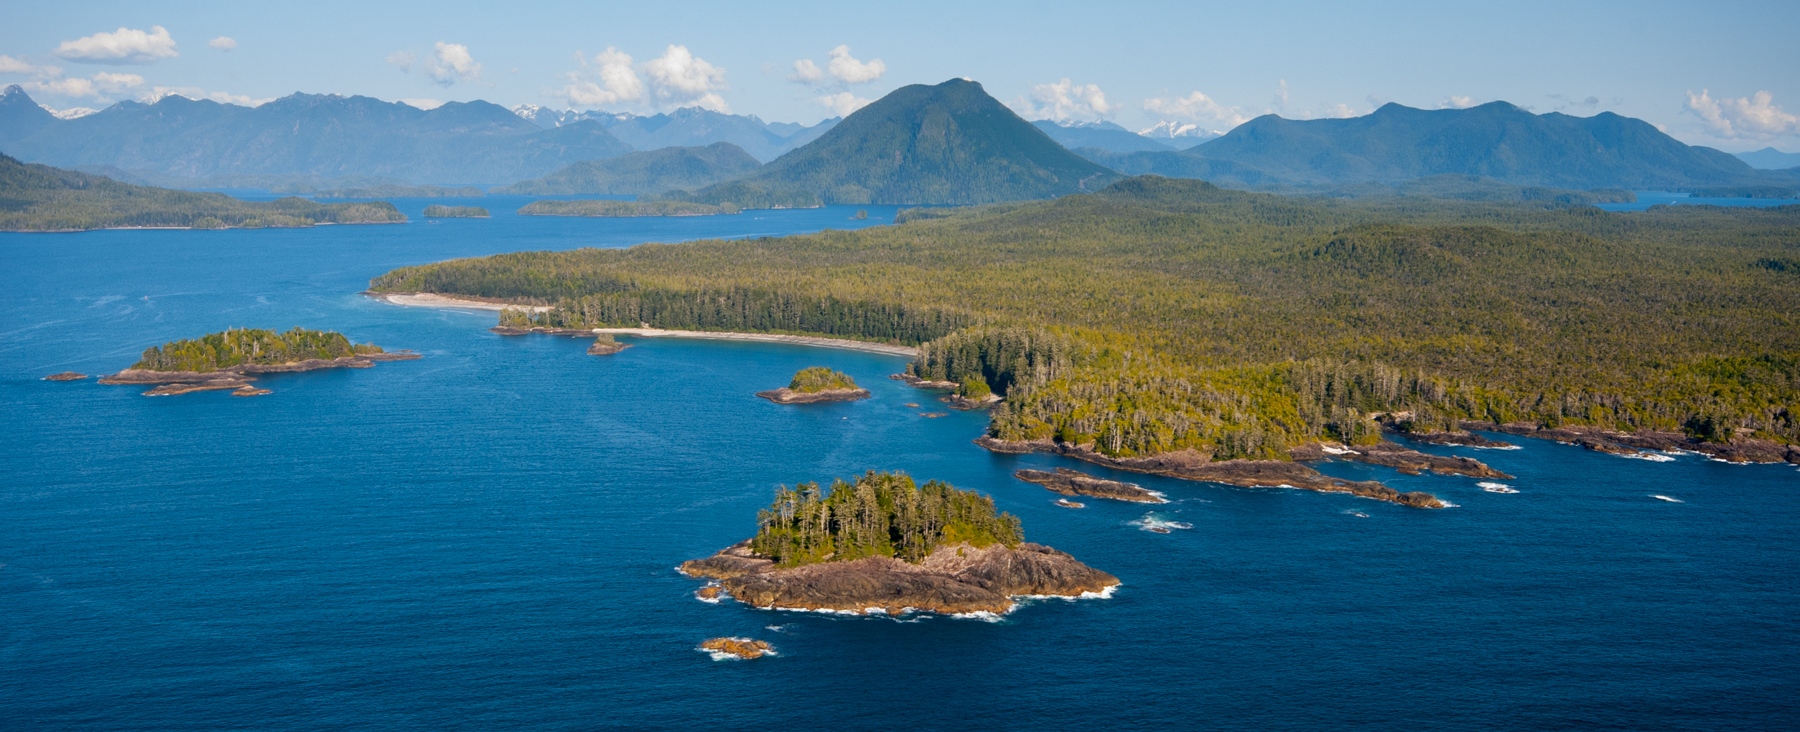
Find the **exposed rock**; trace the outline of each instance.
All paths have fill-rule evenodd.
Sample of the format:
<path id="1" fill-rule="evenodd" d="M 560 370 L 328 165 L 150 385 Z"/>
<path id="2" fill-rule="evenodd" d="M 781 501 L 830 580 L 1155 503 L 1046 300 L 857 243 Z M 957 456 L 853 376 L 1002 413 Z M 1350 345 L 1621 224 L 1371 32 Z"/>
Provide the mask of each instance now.
<path id="1" fill-rule="evenodd" d="M 926 380 L 910 374 L 890 374 L 889 379 L 901 381 L 918 388 L 929 389 L 955 389 L 961 386 L 957 383 L 949 381 L 940 381 Z"/>
<path id="2" fill-rule="evenodd" d="M 52 381 L 66 381 L 83 380 L 89 377 L 85 374 L 81 374 L 76 372 L 69 371 L 50 375 L 42 378 L 43 380 Z"/>
<path id="3" fill-rule="evenodd" d="M 1014 476 L 1023 481 L 1039 484 L 1051 491 L 1066 496 L 1090 496 L 1142 503 L 1163 503 L 1168 501 L 1138 485 L 1103 479 L 1065 468 L 1057 468 L 1054 472 L 1025 469 L 1015 471 Z"/>
<path id="4" fill-rule="evenodd" d="M 176 395 L 200 391 L 223 390 L 233 390 L 245 388 L 251 388 L 244 381 L 230 380 L 214 380 L 216 381 L 171 383 L 158 386 L 144 392 L 144 396 L 161 396 Z"/>
<path id="5" fill-rule="evenodd" d="M 1316 444 L 1297 447 L 1290 450 L 1290 455 L 1297 460 L 1316 460 L 1327 456 L 1396 468 L 1404 473 L 1416 475 L 1428 471 L 1442 475 L 1459 475 L 1468 477 L 1505 479 L 1513 477 L 1495 470 L 1483 463 L 1469 458 L 1436 456 L 1416 451 L 1393 442 L 1383 442 L 1372 445 L 1349 448 L 1332 444 L 1333 450 L 1325 450 L 1325 445 Z"/>
<path id="6" fill-rule="evenodd" d="M 718 637 L 701 642 L 699 649 L 703 651 L 735 657 L 744 660 L 756 659 L 766 655 L 776 655 L 775 647 L 764 641 L 740 637 Z"/>
<path id="7" fill-rule="evenodd" d="M 1446 446 L 1458 446 L 1493 449 L 1501 449 L 1515 447 L 1511 443 L 1493 440 L 1474 433 L 1463 431 L 1454 432 L 1425 432 L 1421 433 L 1405 432 L 1398 433 L 1411 441 Z"/>
<path id="8" fill-rule="evenodd" d="M 232 396 L 237 397 L 248 397 L 264 395 L 272 393 L 269 389 L 258 388 L 247 384 L 238 388 L 232 392 Z"/>
<path id="9" fill-rule="evenodd" d="M 582 338 L 590 338 L 595 337 L 594 329 L 562 328 L 553 328 L 537 326 L 526 328 L 498 325 L 488 330 L 497 334 L 511 336 L 533 334 L 541 334 Z"/>
<path id="10" fill-rule="evenodd" d="M 1079 509 L 1080 508 L 1085 508 L 1085 504 L 1079 502 L 1071 501 L 1067 499 L 1058 499 L 1054 504 L 1062 507 Z"/>
<path id="11" fill-rule="evenodd" d="M 597 339 L 587 350 L 587 353 L 591 355 L 612 355 L 620 352 L 631 346 L 617 341 L 605 341 Z"/>
<path id="12" fill-rule="evenodd" d="M 1635 449 L 1671 452 L 1680 451 L 1698 453 L 1730 462 L 1751 463 L 1800 463 L 1800 447 L 1754 438 L 1736 438 L 1724 443 L 1704 441 L 1681 433 L 1650 430 L 1646 429 L 1628 433 L 1584 425 L 1568 425 L 1557 428 L 1543 428 L 1531 423 L 1515 423 L 1497 424 L 1489 422 L 1463 421 L 1461 427 L 1551 440 L 1578 445 L 1584 439 L 1607 442 Z"/>
<path id="13" fill-rule="evenodd" d="M 959 394 L 953 394 L 947 397 L 940 398 L 939 401 L 947 404 L 950 408 L 964 411 L 968 411 L 986 408 L 1001 401 L 1001 398 L 993 394 L 989 394 L 979 399 L 970 399 Z"/>
<path id="14" fill-rule="evenodd" d="M 1310 468 L 1295 462 L 1237 459 L 1211 463 L 1209 455 L 1191 450 L 1145 457 L 1115 458 L 1096 452 L 1086 445 L 1071 445 L 1045 440 L 1010 442 L 984 436 L 974 442 L 994 452 L 1013 453 L 1044 452 L 1068 456 L 1112 468 L 1191 480 L 1213 482 L 1244 487 L 1284 487 L 1326 492 L 1340 492 L 1422 508 L 1443 508 L 1444 504 L 1432 494 L 1420 492 L 1402 493 L 1375 481 L 1352 481 L 1325 476 Z"/>
<path id="15" fill-rule="evenodd" d="M 1015 606 L 1014 595 L 1080 596 L 1087 593 L 1100 593 L 1120 583 L 1116 577 L 1087 566 L 1065 553 L 1040 545 L 1024 542 L 1011 549 L 1000 544 L 978 549 L 965 543 L 939 547 L 917 565 L 882 556 L 778 568 L 768 559 L 755 556 L 744 541 L 706 559 L 685 562 L 679 569 L 686 575 L 718 579 L 725 593 L 751 606 L 779 609 L 899 614 L 910 609 L 944 614 L 1005 613 Z"/>
<path id="16" fill-rule="evenodd" d="M 759 392 L 755 395 L 779 404 L 800 404 L 858 400 L 870 398 L 872 393 L 865 389 L 828 389 L 816 392 L 798 392 L 786 387 Z"/>

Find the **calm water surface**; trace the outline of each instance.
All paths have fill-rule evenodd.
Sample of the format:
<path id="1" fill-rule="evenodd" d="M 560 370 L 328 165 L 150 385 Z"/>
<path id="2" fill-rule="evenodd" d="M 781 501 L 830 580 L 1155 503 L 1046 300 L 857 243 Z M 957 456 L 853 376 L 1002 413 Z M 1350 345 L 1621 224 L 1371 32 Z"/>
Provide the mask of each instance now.
<path id="1" fill-rule="evenodd" d="M 1358 464 L 1330 463 L 1326 471 L 1439 494 L 1458 507 L 1427 512 L 1344 496 L 1235 488 L 1119 474 L 1173 498 L 1152 517 L 1193 526 L 1163 536 L 1139 530 L 1145 507 L 1089 499 L 1083 511 L 1053 507 L 1054 494 L 1010 478 L 1012 469 L 1058 465 L 1048 456 L 993 456 L 970 444 L 985 422 L 979 413 L 925 419 L 930 396 L 886 379 L 901 358 L 769 344 L 646 340 L 610 359 L 586 356 L 582 340 L 491 335 L 494 314 L 392 307 L 353 294 L 394 266 L 498 252 L 796 232 L 884 223 L 894 209 L 869 206 L 870 222 L 847 221 L 855 208 L 656 220 L 519 219 L 493 197 L 494 220 L 285 231 L 139 232 L 0 236 L 0 728 L 41 730 L 790 728 L 1005 729 L 1793 729 L 1800 721 L 1799 512 L 1793 466 L 1732 466 L 1685 455 L 1668 464 L 1621 459 L 1533 440 L 1514 451 L 1428 450 L 1474 455 L 1515 476 L 1516 496 L 1487 493 L 1465 478 L 1411 477 Z M 1036 603 L 1001 621 L 851 619 L 701 604 L 672 566 L 744 538 L 776 485 L 871 470 L 903 470 L 986 492 L 1024 520 L 1027 533 L 1124 579 L 1113 600 Z M 109 372 L 129 365 L 144 346 L 234 326 L 295 327 L 340 329 L 358 341 L 425 352 L 424 360 L 261 379 L 274 394 L 249 400 L 216 393 L 145 399 L 137 388 L 39 381 L 53 371 Z M 752 397 L 811 364 L 844 369 L 876 394 L 867 402 L 793 409 Z M 754 662 L 714 662 L 693 647 L 718 634 L 769 639 L 782 655 Z M 415 218 L 427 201 L 398 202 Z"/>

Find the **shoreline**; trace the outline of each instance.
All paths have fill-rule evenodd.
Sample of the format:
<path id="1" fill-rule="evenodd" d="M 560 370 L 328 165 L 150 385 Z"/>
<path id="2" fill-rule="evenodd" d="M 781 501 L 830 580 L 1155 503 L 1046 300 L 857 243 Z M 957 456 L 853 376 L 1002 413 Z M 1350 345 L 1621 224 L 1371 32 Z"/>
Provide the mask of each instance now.
<path id="1" fill-rule="evenodd" d="M 567 330 L 584 330 L 597 334 L 627 335 L 644 338 L 682 338 L 769 342 L 859 351 L 910 358 L 917 357 L 917 350 L 912 347 L 825 337 L 759 333 L 671 330 L 652 328 L 595 328 Z M 541 312 L 549 310 L 551 306 L 526 306 L 451 297 L 432 293 L 386 293 L 364 292 L 363 294 L 377 300 L 401 306 L 473 309 L 497 311 L 512 308 Z"/>

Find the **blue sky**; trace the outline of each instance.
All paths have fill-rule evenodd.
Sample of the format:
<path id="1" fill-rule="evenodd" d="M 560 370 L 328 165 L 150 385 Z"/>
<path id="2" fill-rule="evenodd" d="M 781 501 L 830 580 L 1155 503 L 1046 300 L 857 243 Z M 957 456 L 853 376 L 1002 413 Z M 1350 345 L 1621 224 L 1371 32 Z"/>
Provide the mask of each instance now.
<path id="1" fill-rule="evenodd" d="M 904 85 L 968 76 L 1030 118 L 1109 119 L 1136 130 L 1165 120 L 1222 130 L 1269 111 L 1296 118 L 1362 114 L 1387 101 L 1428 108 L 1505 100 L 1536 111 L 1588 115 L 1607 110 L 1650 121 L 1684 141 L 1738 151 L 1769 146 L 1800 152 L 1800 3 L 1589 2 L 1400 3 L 1347 7 L 1334 3 L 631 3 L 168 3 L 140 2 L 14 3 L 0 27 L 0 84 L 23 83 L 38 101 L 57 108 L 90 107 L 167 91 L 248 103 L 298 92 L 358 94 L 425 105 L 455 99 L 646 112 L 698 104 L 777 121 L 815 122 Z"/>

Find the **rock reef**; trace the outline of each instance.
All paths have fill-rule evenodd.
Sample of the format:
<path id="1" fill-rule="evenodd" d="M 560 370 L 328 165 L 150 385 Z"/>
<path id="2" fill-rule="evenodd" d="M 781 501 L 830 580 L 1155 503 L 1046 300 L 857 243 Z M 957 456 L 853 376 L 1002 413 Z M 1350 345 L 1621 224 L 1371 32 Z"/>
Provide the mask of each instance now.
<path id="1" fill-rule="evenodd" d="M 1708 442 L 1681 433 L 1656 431 L 1647 429 L 1629 433 L 1582 425 L 1548 428 L 1529 423 L 1496 424 L 1491 422 L 1465 421 L 1460 424 L 1464 429 L 1490 431 L 1521 436 L 1553 440 L 1611 454 L 1630 456 L 1642 455 L 1641 451 L 1690 452 L 1733 463 L 1785 463 L 1800 464 L 1800 445 L 1785 445 L 1768 440 L 1735 437 L 1726 442 Z"/>
<path id="2" fill-rule="evenodd" d="M 994 452 L 1018 454 L 1040 452 L 1062 455 L 1112 468 L 1190 480 L 1212 482 L 1243 487 L 1285 487 L 1332 493 L 1346 493 L 1418 508 L 1442 508 L 1446 505 L 1431 494 L 1420 492 L 1399 492 L 1377 481 L 1352 481 L 1326 476 L 1298 462 L 1238 459 L 1213 462 L 1208 455 L 1191 450 L 1145 457 L 1114 458 L 1094 451 L 1088 446 L 1059 443 L 1049 440 L 1005 441 L 985 436 L 974 442 Z"/>
<path id="3" fill-rule="evenodd" d="M 918 565 L 883 556 L 782 567 L 753 553 L 747 540 L 704 559 L 683 562 L 679 570 L 688 576 L 716 580 L 723 591 L 739 601 L 759 608 L 895 615 L 916 611 L 944 614 L 1005 613 L 1014 608 L 1020 596 L 1099 596 L 1120 583 L 1116 577 L 1088 566 L 1069 555 L 1046 546 L 1023 542 L 1011 548 L 998 544 L 980 548 L 962 542 L 938 547 Z"/>
<path id="4" fill-rule="evenodd" d="M 43 377 L 43 380 L 50 381 L 68 381 L 83 380 L 89 377 L 87 375 L 71 371 L 69 372 L 62 372 Z"/>
<path id="5" fill-rule="evenodd" d="M 126 369 L 114 374 L 101 377 L 98 383 L 113 385 L 160 385 L 145 392 L 145 396 L 165 396 L 201 391 L 250 389 L 239 396 L 251 396 L 270 392 L 248 386 L 256 374 L 300 372 L 334 368 L 370 368 L 377 362 L 416 360 L 423 356 L 409 351 L 399 351 L 340 357 L 335 359 L 315 359 L 279 364 L 241 364 L 207 372 L 187 371 L 161 371 L 145 369 Z"/>
<path id="6" fill-rule="evenodd" d="M 1020 480 L 1041 485 L 1052 492 L 1067 496 L 1088 496 L 1143 503 L 1166 503 L 1165 499 L 1135 484 L 1103 479 L 1065 468 L 1057 468 L 1054 472 L 1025 469 L 1015 471 L 1014 476 Z"/>
<path id="7" fill-rule="evenodd" d="M 928 389 L 955 389 L 959 387 L 959 383 L 948 381 L 938 381 L 926 380 L 910 374 L 890 374 L 889 379 L 900 381 L 917 388 Z"/>
<path id="8" fill-rule="evenodd" d="M 871 398 L 872 394 L 867 389 L 830 389 L 814 392 L 802 392 L 793 390 L 787 387 L 758 392 L 754 395 L 779 404 L 802 404 L 847 401 L 852 401 Z"/>
<path id="9" fill-rule="evenodd" d="M 1296 460 L 1316 460 L 1332 457 L 1394 468 L 1405 474 L 1417 475 L 1427 472 L 1443 475 L 1457 475 L 1466 477 L 1507 479 L 1513 477 L 1495 470 L 1483 463 L 1469 458 L 1436 456 L 1410 449 L 1396 443 L 1384 441 L 1373 445 L 1359 445 L 1353 448 L 1332 443 L 1317 443 L 1293 448 L 1288 452 Z"/>
<path id="10" fill-rule="evenodd" d="M 772 645 L 764 641 L 741 637 L 719 637 L 706 640 L 700 644 L 699 649 L 719 656 L 726 656 L 744 660 L 751 660 L 767 655 L 776 655 L 776 650 Z"/>

